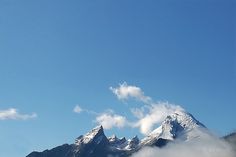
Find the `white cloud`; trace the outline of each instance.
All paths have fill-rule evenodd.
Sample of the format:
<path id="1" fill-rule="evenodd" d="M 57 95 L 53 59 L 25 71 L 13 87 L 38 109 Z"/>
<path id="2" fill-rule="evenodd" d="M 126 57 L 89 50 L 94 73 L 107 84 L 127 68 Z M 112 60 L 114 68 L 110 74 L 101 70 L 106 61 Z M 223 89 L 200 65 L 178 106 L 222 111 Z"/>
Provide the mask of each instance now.
<path id="1" fill-rule="evenodd" d="M 153 104 L 152 104 L 147 107 L 148 108 L 146 112 L 146 114 L 142 108 L 142 110 L 138 110 L 136 112 L 133 112 L 134 116 L 138 117 L 137 116 L 137 112 L 138 111 L 138 115 L 141 115 L 138 120 L 133 126 L 139 128 L 141 133 L 146 135 L 150 133 L 153 129 L 153 127 L 160 123 L 169 115 L 173 113 L 178 110 L 184 110 L 181 107 L 176 105 L 170 104 L 167 102 L 161 102 Z"/>
<path id="2" fill-rule="evenodd" d="M 131 108 L 130 110 L 133 115 L 134 116 L 139 119 L 143 118 L 144 117 L 144 113 L 145 111 L 143 107 L 141 108 Z"/>
<path id="3" fill-rule="evenodd" d="M 36 113 L 28 114 L 20 114 L 17 109 L 13 108 L 10 108 L 6 110 L 0 110 L 0 120 L 9 120 L 7 119 L 16 120 L 25 120 L 35 118 L 37 117 L 37 114 Z"/>
<path id="4" fill-rule="evenodd" d="M 232 149 L 230 145 L 224 141 L 216 137 L 208 135 L 204 135 L 199 138 L 196 138 L 189 141 L 185 141 L 185 142 L 181 141 L 174 143 L 168 145 L 162 148 L 153 147 L 151 148 L 149 147 L 142 149 L 137 153 L 131 156 L 132 157 L 161 157 L 235 157 L 235 153 Z"/>
<path id="5" fill-rule="evenodd" d="M 112 110 L 109 110 L 105 113 L 103 113 L 96 117 L 96 122 L 100 125 L 102 125 L 104 129 L 110 129 L 114 127 L 122 128 L 122 127 L 126 126 L 127 122 L 127 119 L 123 116 L 115 114 L 114 113 Z"/>
<path id="6" fill-rule="evenodd" d="M 81 106 L 77 105 L 73 108 L 73 112 L 77 113 L 86 112 L 88 114 L 94 115 L 98 115 L 100 113 L 94 112 L 96 111 L 85 109 L 87 108 L 82 108 Z"/>
<path id="7" fill-rule="evenodd" d="M 156 125 L 160 124 L 167 116 L 173 113 L 177 110 L 184 110 L 181 107 L 173 104 L 169 104 L 168 102 L 162 102 L 154 103 L 151 97 L 145 95 L 141 88 L 140 87 L 128 85 L 125 81 L 124 83 L 119 85 L 120 86 L 116 88 L 110 87 L 110 90 L 116 95 L 119 100 L 127 100 L 131 98 L 134 98 L 144 103 L 144 105 L 139 108 L 131 108 L 130 110 L 133 115 L 133 116 L 137 118 L 137 121 L 131 123 L 127 123 L 125 124 L 130 126 L 139 128 L 139 129 L 141 133 L 146 135 L 150 133 Z"/>
<path id="8" fill-rule="evenodd" d="M 75 113 L 80 113 L 84 110 L 78 105 L 76 105 L 73 110 Z"/>
<path id="9" fill-rule="evenodd" d="M 145 95 L 143 91 L 139 87 L 135 86 L 128 85 L 125 81 L 124 83 L 119 85 L 120 86 L 116 88 L 110 87 L 110 90 L 116 95 L 118 99 L 122 100 L 126 100 L 130 98 L 135 98 L 137 100 L 141 101 L 145 103 L 150 103 L 152 101 L 150 97 L 146 96 Z"/>

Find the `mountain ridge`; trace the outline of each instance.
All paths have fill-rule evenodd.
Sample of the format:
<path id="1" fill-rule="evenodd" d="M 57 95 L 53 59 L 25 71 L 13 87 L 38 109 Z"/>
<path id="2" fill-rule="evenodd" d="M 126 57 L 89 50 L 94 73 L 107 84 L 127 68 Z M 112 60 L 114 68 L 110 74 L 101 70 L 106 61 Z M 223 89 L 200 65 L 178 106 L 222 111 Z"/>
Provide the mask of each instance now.
<path id="1" fill-rule="evenodd" d="M 106 157 L 110 155 L 114 156 L 125 157 L 129 156 L 133 153 L 136 152 L 144 147 L 149 146 L 153 146 L 162 147 L 180 137 L 183 140 L 189 140 L 192 138 L 196 138 L 198 132 L 193 130 L 206 129 L 204 125 L 195 119 L 191 114 L 184 111 L 179 111 L 167 116 L 165 120 L 161 124 L 161 126 L 153 130 L 149 135 L 144 138 L 140 140 L 137 136 L 131 139 L 122 138 L 118 138 L 114 135 L 110 137 L 106 137 L 103 127 L 101 125 L 94 128 L 90 131 L 84 135 L 79 136 L 75 141 L 75 143 L 70 145 L 66 144 L 56 147 L 50 150 L 46 150 L 42 152 L 33 152 L 25 157 Z"/>

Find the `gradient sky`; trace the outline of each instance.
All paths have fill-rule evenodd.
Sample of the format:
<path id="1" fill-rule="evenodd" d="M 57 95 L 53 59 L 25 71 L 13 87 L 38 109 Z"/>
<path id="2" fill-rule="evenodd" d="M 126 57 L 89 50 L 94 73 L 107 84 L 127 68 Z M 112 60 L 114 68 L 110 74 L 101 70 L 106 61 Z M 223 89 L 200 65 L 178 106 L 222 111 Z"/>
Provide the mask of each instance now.
<path id="1" fill-rule="evenodd" d="M 140 102 L 134 101 L 125 103 L 118 100 L 108 87 L 116 87 L 123 82 L 140 87 L 147 95 L 158 101 L 165 101 L 182 106 L 210 129 L 221 136 L 236 129 L 236 27 L 236 0 L 72 0 L 68 1 L 60 0 L 0 0 L 0 110 L 5 111 L 11 108 L 18 109 L 19 114 L 30 115 L 35 112 L 38 116 L 25 118 L 18 116 L 16 120 L 0 118 L 0 157 L 18 157 L 25 156 L 34 149 L 40 151 L 65 143 L 73 143 L 75 138 L 96 126 L 94 114 L 83 112 L 79 114 L 72 112 L 76 104 L 84 108 L 100 113 L 112 108 L 116 113 L 132 119 L 127 106 L 138 106 Z M 125 129 L 113 129 L 104 131 L 108 135 L 114 133 L 120 136 L 132 137 L 136 134 L 140 135 L 138 129 Z"/>

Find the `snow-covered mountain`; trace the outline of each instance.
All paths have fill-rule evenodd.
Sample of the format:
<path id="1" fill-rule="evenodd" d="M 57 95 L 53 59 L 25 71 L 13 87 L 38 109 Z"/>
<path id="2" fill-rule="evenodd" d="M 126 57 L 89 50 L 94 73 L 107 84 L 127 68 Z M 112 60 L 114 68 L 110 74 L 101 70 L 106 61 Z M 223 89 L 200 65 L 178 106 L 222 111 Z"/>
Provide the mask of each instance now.
<path id="1" fill-rule="evenodd" d="M 75 141 L 75 143 L 77 146 L 86 145 L 86 144 L 94 142 L 96 144 L 100 144 L 103 140 L 104 142 L 106 141 L 107 143 L 107 139 L 103 131 L 103 127 L 101 126 L 97 126 L 85 135 L 82 135 L 78 137 Z"/>
<path id="2" fill-rule="evenodd" d="M 159 140 L 160 142 L 171 141 L 172 141 L 177 138 L 181 138 L 183 140 L 189 140 L 201 135 L 197 132 L 205 128 L 205 126 L 193 117 L 191 114 L 181 110 L 182 111 L 177 111 L 170 115 L 166 117 L 166 118 L 159 127 L 152 131 L 148 136 L 141 140 L 141 145 L 143 146 L 156 144 L 157 146 L 161 146 L 165 143 L 155 143 Z"/>
<path id="3" fill-rule="evenodd" d="M 77 138 L 76 139 L 74 144 L 68 145 L 68 144 L 57 147 L 53 149 L 40 152 L 34 152 L 30 153 L 27 157 L 87 157 L 85 156 L 92 157 L 107 157 L 108 155 L 112 155 L 122 157 L 126 157 L 139 150 L 146 146 L 156 146 L 160 147 L 164 146 L 169 142 L 173 141 L 176 139 L 185 140 L 183 141 L 190 140 L 196 138 L 201 135 L 200 131 L 206 127 L 198 121 L 190 114 L 184 111 L 176 111 L 176 112 L 166 117 L 166 118 L 159 127 L 154 130 L 146 137 L 141 140 L 136 136 L 134 138 L 126 140 L 125 136 L 124 138 L 119 138 L 114 135 L 107 138 L 104 133 L 102 125 L 93 129 L 85 135 L 82 135 Z"/>

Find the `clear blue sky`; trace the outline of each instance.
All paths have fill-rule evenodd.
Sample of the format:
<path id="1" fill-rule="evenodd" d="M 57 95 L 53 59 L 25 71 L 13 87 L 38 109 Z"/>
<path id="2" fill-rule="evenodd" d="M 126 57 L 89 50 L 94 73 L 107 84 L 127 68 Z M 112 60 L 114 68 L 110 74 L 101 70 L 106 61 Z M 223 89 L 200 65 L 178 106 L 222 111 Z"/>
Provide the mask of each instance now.
<path id="1" fill-rule="evenodd" d="M 145 94 L 156 100 L 165 101 L 181 105 L 209 128 L 218 134 L 223 135 L 236 129 L 236 28 L 236 0 L 72 0 L 68 1 L 60 0 L 0 0 L 0 110 L 6 110 L 10 108 L 17 108 L 21 114 L 37 113 L 37 117 L 26 120 L 0 120 L 0 157 L 23 157 L 33 150 L 42 150 L 66 143 L 73 143 L 73 139 L 86 132 L 95 126 L 93 115 L 85 113 L 77 114 L 73 112 L 74 106 L 78 104 L 87 109 L 102 112 L 110 107 L 118 114 L 125 114 L 128 118 L 130 115 L 125 105 L 117 99 L 108 88 L 125 81 L 130 84 L 141 87 Z M 105 132 L 109 135 L 113 133 L 129 137 L 139 133 L 136 129 L 113 129 Z"/>

